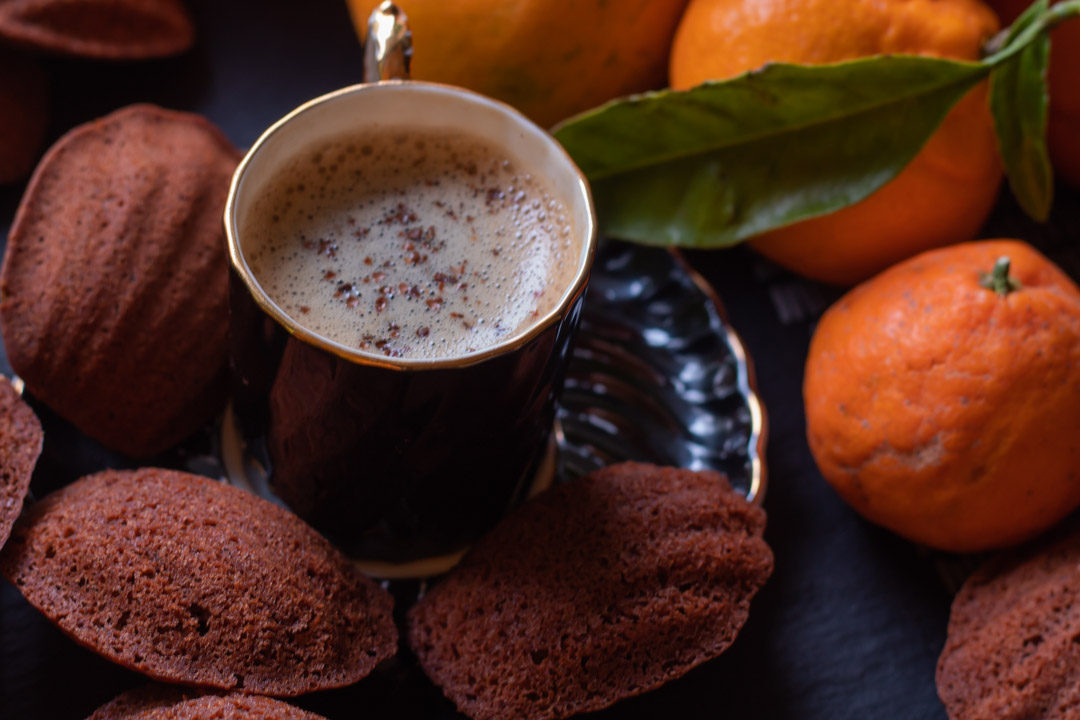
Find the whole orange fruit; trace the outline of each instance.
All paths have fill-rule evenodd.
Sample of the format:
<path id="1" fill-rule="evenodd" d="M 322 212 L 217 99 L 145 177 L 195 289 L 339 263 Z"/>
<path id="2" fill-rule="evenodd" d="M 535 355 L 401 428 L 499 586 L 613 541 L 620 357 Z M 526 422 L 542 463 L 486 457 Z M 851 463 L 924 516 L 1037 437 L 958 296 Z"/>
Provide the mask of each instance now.
<path id="1" fill-rule="evenodd" d="M 825 216 L 804 221 L 761 235 L 750 242 L 757 250 L 787 268 L 816 279 L 837 284 L 853 284 L 902 259 L 926 249 L 973 238 L 994 203 L 1001 178 L 1001 169 L 985 85 L 980 85 L 955 106 L 937 132 L 898 177 L 860 203 Z M 771 62 L 822 64 L 881 54 L 911 54 L 971 60 L 978 59 L 983 43 L 999 29 L 994 12 L 977 0 L 692 0 L 677 30 L 671 55 L 670 82 L 678 90 L 712 79 L 726 79 Z"/>
<path id="2" fill-rule="evenodd" d="M 545 127 L 618 96 L 664 86 L 672 35 L 688 0 L 443 0 L 405 0 L 399 4 L 407 15 L 414 42 L 412 77 L 466 87 L 512 104 L 539 124 Z M 378 0 L 347 0 L 357 32 L 364 37 L 368 16 L 379 4 Z"/>
<path id="3" fill-rule="evenodd" d="M 868 519 L 917 542 L 951 551 L 977 551 L 1016 543 L 1047 529 L 1080 504 L 1080 288 L 1031 246 L 1017 241 L 999 240 L 963 244 L 925 252 L 890 269 L 850 291 L 824 314 L 813 336 L 806 365 L 803 389 L 809 447 L 823 475 L 849 504 Z M 989 273 L 1001 257 L 1009 258 L 1012 287 L 987 288 Z"/>
<path id="4" fill-rule="evenodd" d="M 1048 132 L 1053 162 L 1060 174 L 1073 185 L 1080 187 L 1080 18 L 1073 18 L 1056 27 L 1051 36 L 1051 58 L 1049 72 L 1049 80 L 1051 104 Z M 1027 0 L 990 0 L 990 5 L 999 12 L 1003 22 L 1010 23 L 1031 3 Z"/>

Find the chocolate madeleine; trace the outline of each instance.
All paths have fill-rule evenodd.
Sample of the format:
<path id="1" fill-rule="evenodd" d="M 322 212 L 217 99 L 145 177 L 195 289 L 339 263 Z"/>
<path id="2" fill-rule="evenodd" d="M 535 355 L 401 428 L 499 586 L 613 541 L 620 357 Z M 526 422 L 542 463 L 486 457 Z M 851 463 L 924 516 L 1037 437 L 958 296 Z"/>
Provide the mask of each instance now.
<path id="1" fill-rule="evenodd" d="M 21 513 L 34 468 L 43 446 L 43 432 L 39 421 L 30 408 L 23 401 L 7 379 L 0 375 L 0 549 L 6 543 L 13 525 Z"/>
<path id="2" fill-rule="evenodd" d="M 457 568 L 413 607 L 408 616 L 408 640 L 425 671 L 464 714 L 474 718 L 559 718 L 604 708 L 621 699 L 653 689 L 726 650 L 747 618 L 750 600 L 772 572 L 772 554 L 762 538 L 766 514 L 733 491 L 722 476 L 625 462 L 550 490 L 515 511 L 473 547 Z"/>
<path id="3" fill-rule="evenodd" d="M 1021 550 L 1003 554 L 982 565 L 965 583 L 953 601 L 946 643 L 937 665 L 937 690 L 951 720 L 1070 720 L 1080 717 L 1080 525 L 1075 525 L 1067 534 Z"/>
<path id="4" fill-rule="evenodd" d="M 31 393 L 90 436 L 109 447 L 133 456 L 148 457 L 172 446 L 209 420 L 224 404 L 227 382 L 227 265 L 222 217 L 227 188 L 240 155 L 220 131 L 203 117 L 137 104 L 70 131 L 50 149 L 36 170 L 16 214 L 0 275 L 0 325 L 12 367 L 25 381 Z"/>
<path id="5" fill-rule="evenodd" d="M 269 698 L 235 693 L 224 695 L 203 694 L 193 691 L 163 686 L 149 686 L 124 693 L 94 712 L 87 720 L 326 720 L 321 716 L 307 712 L 286 703 Z"/>
<path id="6" fill-rule="evenodd" d="M 267 695 L 288 696 L 353 684 L 397 651 L 397 631 L 392 621 L 392 596 L 363 575 L 322 537 L 287 510 L 232 487 L 191 474 L 153 468 L 134 471 L 106 471 L 84 478 L 34 504 L 17 523 L 0 558 L 0 569 L 32 605 L 79 643 L 113 661 L 158 680 Z"/>
<path id="7" fill-rule="evenodd" d="M 48 121 L 48 84 L 46 74 L 32 59 L 0 50 L 0 185 L 14 183 L 26 177 L 33 167 L 44 142 Z"/>
<path id="8" fill-rule="evenodd" d="M 0 41 L 35 50 L 73 56 L 102 59 L 131 60 L 164 57 L 178 54 L 190 48 L 194 40 L 194 27 L 182 3 L 178 0 L 0 0 Z"/>

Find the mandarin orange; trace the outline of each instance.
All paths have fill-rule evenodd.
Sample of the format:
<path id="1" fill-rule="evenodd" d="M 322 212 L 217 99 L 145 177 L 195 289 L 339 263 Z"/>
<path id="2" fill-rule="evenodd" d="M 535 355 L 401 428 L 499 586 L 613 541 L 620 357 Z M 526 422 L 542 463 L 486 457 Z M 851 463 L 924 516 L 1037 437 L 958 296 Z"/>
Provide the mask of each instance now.
<path id="1" fill-rule="evenodd" d="M 822 474 L 849 504 L 868 519 L 917 542 L 951 551 L 979 551 L 1017 543 L 1045 530 L 1080 505 L 1080 289 L 1047 259 L 1024 242 L 999 240 L 963 244 L 927 252 L 903 262 L 850 291 L 824 314 L 813 336 L 806 365 L 804 388 L 808 443 Z M 991 269 L 1002 256 L 1012 261 L 1007 282 L 996 282 Z"/>
<path id="2" fill-rule="evenodd" d="M 999 25 L 993 12 L 979 0 L 692 0 L 678 28 L 672 49 L 669 78 L 672 88 L 684 89 L 710 79 L 726 79 L 771 62 L 823 64 L 882 54 L 911 54 L 977 60 L 984 42 L 994 35 Z M 751 241 L 755 248 L 778 263 L 807 276 L 836 284 L 852 284 L 922 250 L 974 237 L 995 200 L 1002 175 L 985 85 L 980 85 L 956 105 L 933 137 L 900 175 L 860 203 L 831 214 L 803 221 L 765 234 Z"/>
<path id="3" fill-rule="evenodd" d="M 410 0 L 399 3 L 407 15 L 414 39 L 413 78 L 463 86 L 512 104 L 539 124 L 546 127 L 615 97 L 664 86 L 671 39 L 687 0 L 429 0 Z M 347 0 L 357 32 L 364 37 L 368 17 L 380 0 Z"/>

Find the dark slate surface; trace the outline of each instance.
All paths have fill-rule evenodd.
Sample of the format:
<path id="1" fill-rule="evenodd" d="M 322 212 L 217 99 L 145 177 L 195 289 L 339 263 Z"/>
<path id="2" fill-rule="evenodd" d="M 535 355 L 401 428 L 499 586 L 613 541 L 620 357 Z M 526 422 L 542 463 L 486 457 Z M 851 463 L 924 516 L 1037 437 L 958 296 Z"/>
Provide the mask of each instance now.
<path id="1" fill-rule="evenodd" d="M 815 319 L 839 293 L 781 272 L 744 249 L 721 253 L 696 253 L 690 257 L 718 289 L 755 362 L 759 387 L 769 416 L 767 537 L 776 554 L 776 574 L 755 601 L 747 626 L 729 653 L 659 690 L 596 715 L 605 718 L 760 718 L 830 720 L 875 718 L 944 720 L 932 683 L 936 659 L 944 640 L 950 595 L 937 571 L 942 560 L 860 520 L 831 493 L 814 467 L 806 445 L 800 392 L 803 362 Z M 175 60 L 137 64 L 109 64 L 46 60 L 54 85 L 53 139 L 72 126 L 132 102 L 145 101 L 206 113 L 241 147 L 249 146 L 264 127 L 304 100 L 359 80 L 361 56 L 342 1 L 326 0 L 316 3 L 192 0 L 200 40 L 194 51 Z M 117 668 L 75 645 L 28 606 L 11 586 L 0 580 L 0 718 L 79 720 L 120 691 L 143 682 L 138 675 Z M 450 718 L 454 713 L 436 690 L 403 663 L 348 689 L 302 699 L 300 703 L 331 718 Z M 1076 277 L 1080 275 L 1080 254 L 1070 247 L 1080 236 L 1080 198 L 1062 187 L 1052 225 L 1040 228 L 1021 218 L 1011 200 L 1003 198 L 984 235 L 1009 235 L 1035 240 Z M 119 463 L 40 407 L 50 440 L 32 489 L 39 495 L 74 478 L 82 469 Z M 23 188 L 0 189 L 0 236 L 4 236 Z"/>

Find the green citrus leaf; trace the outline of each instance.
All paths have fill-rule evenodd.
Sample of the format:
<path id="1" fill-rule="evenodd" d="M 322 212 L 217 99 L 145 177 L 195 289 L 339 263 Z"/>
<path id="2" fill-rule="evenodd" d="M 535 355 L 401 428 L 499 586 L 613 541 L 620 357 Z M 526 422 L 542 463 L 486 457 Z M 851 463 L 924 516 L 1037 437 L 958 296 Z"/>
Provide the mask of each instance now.
<path id="1" fill-rule="evenodd" d="M 1047 80 L 1050 45 L 1050 38 L 1044 31 L 1027 44 L 1020 52 L 997 67 L 991 74 L 990 99 L 999 145 L 1011 188 L 1021 207 L 1036 220 L 1045 221 L 1049 215 L 1053 197 L 1053 172 L 1047 149 L 1046 134 L 1049 99 Z M 1008 32 L 1014 39 L 1048 11 L 1049 0 L 1038 0 L 1017 21 Z"/>
<path id="2" fill-rule="evenodd" d="M 874 57 L 827 66 L 774 65 L 722 82 L 710 82 L 687 91 L 653 93 L 612 102 L 564 122 L 553 132 L 591 180 L 603 233 L 650 244 L 714 247 L 732 244 L 759 233 L 837 210 L 860 201 L 896 176 L 929 138 L 951 108 L 969 89 L 994 72 L 994 113 L 1011 184 L 1026 209 L 1042 217 L 1053 193 L 1044 152 L 1046 35 L 1051 27 L 1080 13 L 1080 0 L 1066 0 L 1048 7 L 1040 0 L 987 46 L 988 55 L 979 63 L 901 56 Z"/>
<path id="3" fill-rule="evenodd" d="M 990 72 L 981 64 L 908 56 L 887 56 L 822 66 L 774 65 L 722 82 L 707 83 L 687 91 L 654 93 L 615 102 L 565 122 L 553 132 L 590 179 L 603 233 L 646 243 L 706 247 L 725 246 L 771 229 L 840 209 L 861 200 L 897 175 L 936 129 L 955 102 Z"/>

